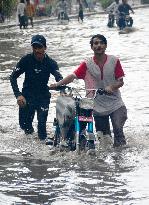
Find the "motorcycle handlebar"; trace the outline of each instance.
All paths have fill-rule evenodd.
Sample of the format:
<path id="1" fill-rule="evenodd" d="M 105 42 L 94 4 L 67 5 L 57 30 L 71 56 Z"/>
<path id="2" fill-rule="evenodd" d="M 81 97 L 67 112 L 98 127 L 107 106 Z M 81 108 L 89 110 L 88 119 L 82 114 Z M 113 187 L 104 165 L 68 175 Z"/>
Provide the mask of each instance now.
<path id="1" fill-rule="evenodd" d="M 69 86 L 65 85 L 61 85 L 63 86 L 51 87 L 49 87 L 49 90 L 62 91 L 66 89 L 73 90 L 73 88 Z M 86 89 L 89 90 L 96 91 L 96 94 L 103 95 L 104 94 L 108 94 L 106 95 L 110 94 L 104 89 L 100 88 L 96 89 Z"/>
<path id="2" fill-rule="evenodd" d="M 49 87 L 49 90 L 61 91 L 67 89 L 65 88 L 71 89 L 71 87 L 64 85 L 60 86 L 54 87 Z"/>

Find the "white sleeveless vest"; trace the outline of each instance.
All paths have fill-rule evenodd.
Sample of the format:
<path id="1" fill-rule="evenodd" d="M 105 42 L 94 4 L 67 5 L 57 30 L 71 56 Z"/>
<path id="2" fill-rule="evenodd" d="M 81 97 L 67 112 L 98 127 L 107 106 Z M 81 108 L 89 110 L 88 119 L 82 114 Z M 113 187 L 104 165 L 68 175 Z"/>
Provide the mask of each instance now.
<path id="1" fill-rule="evenodd" d="M 94 89 L 103 88 L 103 89 L 107 86 L 115 83 L 116 82 L 115 75 L 115 67 L 118 59 L 114 56 L 110 55 L 107 55 L 107 59 L 103 67 L 103 79 L 101 79 L 101 71 L 98 65 L 94 62 L 93 57 L 89 58 L 85 61 L 86 63 L 87 69 L 84 81 L 85 81 L 85 88 L 88 89 Z M 94 101 L 94 113 L 98 115 L 108 115 L 114 111 L 118 109 L 122 106 L 124 106 L 124 102 L 122 100 L 121 95 L 119 89 L 112 94 L 110 95 L 97 95 Z M 87 91 L 87 97 L 93 97 L 94 93 L 92 92 Z"/>

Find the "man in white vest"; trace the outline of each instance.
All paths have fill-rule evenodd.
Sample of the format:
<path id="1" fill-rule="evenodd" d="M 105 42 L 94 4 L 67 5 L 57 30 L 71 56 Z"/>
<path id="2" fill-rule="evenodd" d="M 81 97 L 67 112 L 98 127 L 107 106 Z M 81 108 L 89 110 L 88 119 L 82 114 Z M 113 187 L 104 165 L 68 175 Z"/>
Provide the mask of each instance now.
<path id="1" fill-rule="evenodd" d="M 126 143 L 125 137 L 123 131 L 123 127 L 127 118 L 127 110 L 121 96 L 119 88 L 123 86 L 124 82 L 123 83 L 124 72 L 121 65 L 120 60 L 116 57 L 112 55 L 104 54 L 107 47 L 107 40 L 102 34 L 98 34 L 91 37 L 90 43 L 91 47 L 95 55 L 86 59 L 79 66 L 74 72 L 58 82 L 50 85 L 51 87 L 55 87 L 71 83 L 75 79 L 83 79 L 85 83 L 85 89 L 95 89 L 102 88 L 109 94 L 97 95 L 94 101 L 94 117 L 96 130 L 98 138 L 102 141 L 111 141 L 111 136 L 109 119 L 110 117 L 113 129 L 114 137 L 114 142 L 113 147 L 117 147 L 125 145 Z M 87 96 L 92 97 L 94 96 L 94 92 L 87 93 Z"/>

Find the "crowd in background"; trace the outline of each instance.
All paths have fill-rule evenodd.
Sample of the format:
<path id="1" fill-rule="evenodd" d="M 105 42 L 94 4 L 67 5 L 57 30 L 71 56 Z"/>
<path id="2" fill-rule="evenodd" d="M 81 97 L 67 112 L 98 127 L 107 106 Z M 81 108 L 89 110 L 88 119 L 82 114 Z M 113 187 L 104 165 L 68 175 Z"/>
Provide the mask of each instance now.
<path id="1" fill-rule="evenodd" d="M 17 6 L 17 15 L 19 23 L 20 29 L 24 28 L 24 29 L 28 27 L 29 20 L 30 21 L 32 28 L 33 26 L 33 18 L 35 14 L 35 8 L 33 2 L 32 4 L 30 0 L 26 0 L 26 3 L 25 0 L 20 0 L 20 1 Z"/>
<path id="2" fill-rule="evenodd" d="M 78 13 L 78 22 L 80 19 L 83 23 L 83 9 L 87 7 L 88 11 L 92 11 L 93 10 L 96 3 L 96 1 L 86 0 L 56 0 L 58 1 L 50 0 L 18 0 L 17 9 L 17 14 L 18 20 L 20 27 L 20 29 L 29 27 L 28 26 L 30 21 L 31 26 L 33 27 L 33 20 L 34 16 L 58 16 L 58 20 L 60 18 L 60 14 L 63 12 L 67 17 L 68 21 L 69 19 L 69 14 L 72 14 L 73 7 L 74 5 L 76 6 L 75 11 L 76 12 Z"/>
<path id="3" fill-rule="evenodd" d="M 58 15 L 58 11 L 57 4 L 62 0 L 30 0 L 30 2 L 34 7 L 34 16 L 56 16 Z M 95 6 L 97 2 L 100 2 L 97 0 L 64 0 L 67 2 L 68 6 L 68 14 L 71 14 L 79 11 L 80 4 L 82 5 L 83 9 L 87 9 L 89 11 L 93 11 Z M 5 0 L 0 0 L 0 23 L 3 23 L 7 17 L 9 20 L 16 12 L 18 5 L 20 2 L 20 0 L 13 0 L 8 2 L 11 2 L 10 5 L 6 4 Z M 24 3 L 27 4 L 27 2 L 28 1 L 24 0 Z"/>

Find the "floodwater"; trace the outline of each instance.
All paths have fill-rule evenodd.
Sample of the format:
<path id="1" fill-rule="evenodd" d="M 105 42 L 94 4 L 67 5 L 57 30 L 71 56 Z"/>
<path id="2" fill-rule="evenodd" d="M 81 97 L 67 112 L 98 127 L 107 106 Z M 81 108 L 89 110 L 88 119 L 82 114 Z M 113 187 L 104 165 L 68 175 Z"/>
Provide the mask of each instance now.
<path id="1" fill-rule="evenodd" d="M 106 27 L 107 20 L 107 15 L 95 15 L 86 17 L 83 24 L 79 24 L 77 20 L 73 19 L 68 25 L 58 25 L 56 21 L 37 25 L 33 29 L 29 29 L 20 31 L 18 27 L 8 28 L 0 30 L 0 143 L 0 205 L 8 205 L 12 204 L 19 205 L 25 204 L 29 205 L 33 204 L 68 205 L 130 205 L 149 205 L 149 184 L 148 180 L 149 166 L 149 99 L 148 95 L 149 85 L 149 40 L 149 29 L 148 25 L 149 13 L 149 8 L 136 10 L 133 16 L 136 31 L 128 34 L 123 34 L 119 35 L 116 28 L 110 29 Z M 57 61 L 64 77 L 73 71 L 85 57 L 93 55 L 89 43 L 90 38 L 93 34 L 102 33 L 107 37 L 108 43 L 107 53 L 115 55 L 119 57 L 124 68 L 125 72 L 125 85 L 121 89 L 123 98 L 128 109 L 128 119 L 124 128 L 128 146 L 127 148 L 111 149 L 107 151 L 98 152 L 96 156 L 88 156 L 84 153 L 78 155 L 74 152 L 54 152 L 47 146 L 38 141 L 37 136 L 25 136 L 18 126 L 18 108 L 9 81 L 9 76 L 13 68 L 20 57 L 26 53 L 30 52 L 30 40 L 32 35 L 39 33 L 45 35 L 48 44 L 47 53 Z M 55 100 L 58 94 L 53 92 L 50 108 L 47 126 L 48 132 L 51 133 L 53 119 L 55 115 Z M 71 85 L 77 88 L 85 86 L 82 81 L 76 81 Z M 19 86 L 21 87 L 24 75 L 19 80 Z M 55 82 L 52 76 L 49 83 Z M 35 128 L 37 122 L 35 118 Z"/>

